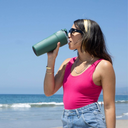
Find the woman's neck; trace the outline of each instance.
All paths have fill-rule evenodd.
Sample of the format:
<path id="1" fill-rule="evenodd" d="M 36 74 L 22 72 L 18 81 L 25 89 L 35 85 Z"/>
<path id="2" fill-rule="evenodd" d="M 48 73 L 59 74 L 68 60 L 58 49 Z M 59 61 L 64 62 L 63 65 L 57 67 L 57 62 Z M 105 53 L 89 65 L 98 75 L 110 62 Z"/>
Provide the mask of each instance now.
<path id="1" fill-rule="evenodd" d="M 87 61 L 87 62 L 92 60 L 94 57 L 88 53 L 86 52 L 80 53 L 82 52 L 78 53 L 78 57 L 79 61 L 83 62 Z"/>
<path id="2" fill-rule="evenodd" d="M 101 58 L 93 57 L 95 56 L 88 54 L 90 53 L 84 52 L 78 52 L 78 61 L 81 63 L 85 62 L 86 63 L 92 63 L 99 59 Z"/>

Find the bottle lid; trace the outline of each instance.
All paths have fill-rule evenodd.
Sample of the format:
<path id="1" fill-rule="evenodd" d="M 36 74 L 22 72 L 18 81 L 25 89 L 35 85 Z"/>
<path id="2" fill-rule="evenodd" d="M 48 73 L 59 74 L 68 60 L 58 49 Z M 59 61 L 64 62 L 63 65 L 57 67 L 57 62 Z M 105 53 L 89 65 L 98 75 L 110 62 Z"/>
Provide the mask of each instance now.
<path id="1" fill-rule="evenodd" d="M 68 34 L 67 29 L 60 29 L 65 32 L 68 37 Z"/>

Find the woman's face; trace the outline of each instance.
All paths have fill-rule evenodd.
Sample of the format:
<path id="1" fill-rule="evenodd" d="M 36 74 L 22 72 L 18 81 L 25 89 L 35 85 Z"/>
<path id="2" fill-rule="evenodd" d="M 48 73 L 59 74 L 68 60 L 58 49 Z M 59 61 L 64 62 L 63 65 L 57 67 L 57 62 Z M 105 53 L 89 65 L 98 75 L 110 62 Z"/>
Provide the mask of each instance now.
<path id="1" fill-rule="evenodd" d="M 81 45 L 82 37 L 81 33 L 77 32 L 73 32 L 72 35 L 69 31 L 68 35 L 69 41 L 68 46 L 69 44 L 69 49 L 72 50 L 78 49 L 76 50 L 80 49 Z M 76 29 L 75 25 L 73 24 L 72 28 Z"/>

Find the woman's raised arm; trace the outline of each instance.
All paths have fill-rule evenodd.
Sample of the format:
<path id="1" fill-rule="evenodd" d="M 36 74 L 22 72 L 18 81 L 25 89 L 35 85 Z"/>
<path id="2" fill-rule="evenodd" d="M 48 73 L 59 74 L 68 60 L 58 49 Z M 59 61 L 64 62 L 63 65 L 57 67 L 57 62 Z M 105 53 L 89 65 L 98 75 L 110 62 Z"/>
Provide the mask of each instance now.
<path id="1" fill-rule="evenodd" d="M 69 60 L 70 59 L 66 59 L 61 65 L 56 75 L 54 77 L 54 69 L 56 57 L 57 57 L 60 45 L 60 41 L 57 45 L 57 48 L 52 52 L 47 53 L 48 55 L 48 60 L 47 64 L 45 77 L 44 82 L 44 92 L 46 96 L 50 96 L 57 92 L 60 87 L 61 87 L 63 83 L 63 79 L 65 70 L 65 68 Z"/>

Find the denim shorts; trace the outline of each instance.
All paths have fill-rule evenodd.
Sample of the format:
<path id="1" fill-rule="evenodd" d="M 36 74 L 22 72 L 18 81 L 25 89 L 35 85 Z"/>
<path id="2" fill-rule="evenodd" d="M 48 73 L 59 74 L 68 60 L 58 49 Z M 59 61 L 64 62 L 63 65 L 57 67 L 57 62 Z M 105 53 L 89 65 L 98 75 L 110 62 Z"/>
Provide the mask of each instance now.
<path id="1" fill-rule="evenodd" d="M 61 119 L 63 124 L 63 128 L 106 128 L 106 124 L 104 115 L 101 112 L 101 110 L 99 105 L 96 101 L 95 103 L 90 104 L 86 106 L 76 109 L 70 110 L 64 109 Z"/>

